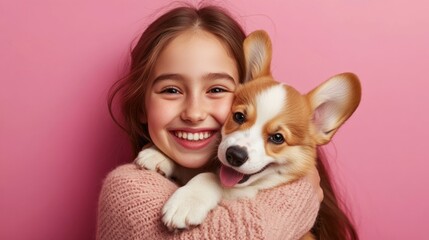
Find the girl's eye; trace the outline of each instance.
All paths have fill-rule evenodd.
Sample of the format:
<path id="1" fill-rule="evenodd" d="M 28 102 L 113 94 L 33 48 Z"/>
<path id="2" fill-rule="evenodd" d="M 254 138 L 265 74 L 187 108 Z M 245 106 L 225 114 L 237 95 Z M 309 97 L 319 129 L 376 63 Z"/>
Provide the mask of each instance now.
<path id="1" fill-rule="evenodd" d="M 207 92 L 212 93 L 220 93 L 229 92 L 225 89 L 220 87 L 215 87 L 213 88 L 212 88 Z"/>
<path id="2" fill-rule="evenodd" d="M 274 133 L 276 134 L 270 135 L 268 140 L 273 143 L 279 145 L 283 143 L 284 143 L 285 140 L 282 134 L 278 133 Z"/>
<path id="3" fill-rule="evenodd" d="M 176 94 L 180 93 L 178 89 L 171 87 L 167 88 L 166 88 L 161 91 L 161 93 L 172 94 Z"/>

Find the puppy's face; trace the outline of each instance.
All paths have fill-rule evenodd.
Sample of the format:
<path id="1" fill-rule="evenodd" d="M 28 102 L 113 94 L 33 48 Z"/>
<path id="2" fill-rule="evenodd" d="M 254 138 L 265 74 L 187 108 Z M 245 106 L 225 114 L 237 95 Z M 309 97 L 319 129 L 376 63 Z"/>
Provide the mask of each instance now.
<path id="1" fill-rule="evenodd" d="M 328 143 L 338 129 L 351 115 L 357 107 L 360 101 L 360 84 L 355 74 L 347 73 L 336 75 L 320 85 L 307 94 L 301 94 L 293 88 L 275 81 L 270 74 L 271 44 L 268 35 L 264 32 L 258 31 L 249 35 L 244 44 L 247 67 L 247 77 L 250 81 L 237 88 L 231 110 L 222 130 L 222 140 L 218 149 L 218 157 L 222 164 L 220 175 L 220 179 L 223 185 L 227 187 L 251 185 L 273 174 L 280 174 L 292 180 L 304 175 L 311 166 L 315 164 L 317 146 Z"/>
<path id="2" fill-rule="evenodd" d="M 264 77 L 244 85 L 237 89 L 231 112 L 224 125 L 222 133 L 222 141 L 218 149 L 218 156 L 222 164 L 221 175 L 222 183 L 226 186 L 247 186 L 261 178 L 276 171 L 281 171 L 294 177 L 298 177 L 305 173 L 308 168 L 314 164 L 316 145 L 310 136 L 311 107 L 306 98 L 291 87 L 279 84 L 268 77 Z"/>

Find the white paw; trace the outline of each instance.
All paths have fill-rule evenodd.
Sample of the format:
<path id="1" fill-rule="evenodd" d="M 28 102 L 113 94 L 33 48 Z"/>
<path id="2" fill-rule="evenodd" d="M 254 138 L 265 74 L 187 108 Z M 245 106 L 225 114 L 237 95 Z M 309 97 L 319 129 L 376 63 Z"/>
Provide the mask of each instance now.
<path id="1" fill-rule="evenodd" d="M 157 147 L 152 146 L 152 147 L 147 148 L 140 151 L 137 157 L 134 161 L 137 165 L 148 170 L 155 171 L 167 177 L 171 177 L 174 171 L 175 167 L 175 163 L 165 155 L 156 148 Z"/>
<path id="2" fill-rule="evenodd" d="M 170 198 L 166 203 L 162 209 L 163 215 L 162 220 L 169 230 L 182 229 L 187 229 L 193 226 L 199 225 L 203 222 L 207 215 L 216 205 L 216 202 L 214 205 L 209 203 L 211 199 L 207 199 L 207 195 L 202 192 L 198 191 L 190 186 L 185 185 L 177 190 Z"/>

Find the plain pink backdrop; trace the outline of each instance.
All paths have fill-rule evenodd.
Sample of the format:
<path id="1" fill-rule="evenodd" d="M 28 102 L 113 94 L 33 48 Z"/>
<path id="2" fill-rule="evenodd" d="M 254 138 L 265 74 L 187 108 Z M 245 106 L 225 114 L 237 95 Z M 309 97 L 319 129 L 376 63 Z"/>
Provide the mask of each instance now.
<path id="1" fill-rule="evenodd" d="M 131 161 L 126 137 L 110 119 L 106 104 L 106 95 L 111 84 L 124 73 L 131 42 L 139 35 L 145 26 L 168 1 L 105 0 L 101 1 L 74 0 L 62 1 L 0 0 L 0 239 L 93 239 L 95 231 L 96 204 L 103 177 L 119 164 Z M 274 76 L 304 92 L 336 73 L 352 71 L 361 77 L 363 89 L 362 102 L 355 114 L 338 133 L 327 149 L 337 178 L 352 205 L 361 239 L 424 239 L 427 235 L 429 208 L 429 196 L 427 171 L 429 164 L 428 144 L 429 130 L 428 98 L 429 40 L 429 4 L 425 1 L 392 0 L 388 1 L 283 1 L 231 0 L 218 2 L 230 9 L 244 25 L 247 32 L 261 28 L 266 29 L 272 37 L 274 46 L 273 67 Z"/>

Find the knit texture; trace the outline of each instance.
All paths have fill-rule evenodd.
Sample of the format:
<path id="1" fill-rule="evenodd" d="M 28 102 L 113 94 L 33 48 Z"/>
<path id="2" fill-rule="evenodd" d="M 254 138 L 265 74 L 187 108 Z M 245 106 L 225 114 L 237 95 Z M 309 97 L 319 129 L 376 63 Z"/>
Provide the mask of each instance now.
<path id="1" fill-rule="evenodd" d="M 255 199 L 242 199 L 234 201 L 224 200 L 213 210 L 209 214 L 206 220 L 200 226 L 187 230 L 174 233 L 168 231 L 161 221 L 161 209 L 167 200 L 178 187 L 170 181 L 157 173 L 139 169 L 133 164 L 125 164 L 110 172 L 104 181 L 99 198 L 97 228 L 97 239 L 101 240 L 140 239 L 241 239 L 298 239 L 311 229 L 315 221 L 320 204 L 311 184 L 303 180 L 269 190 L 261 191 Z"/>

